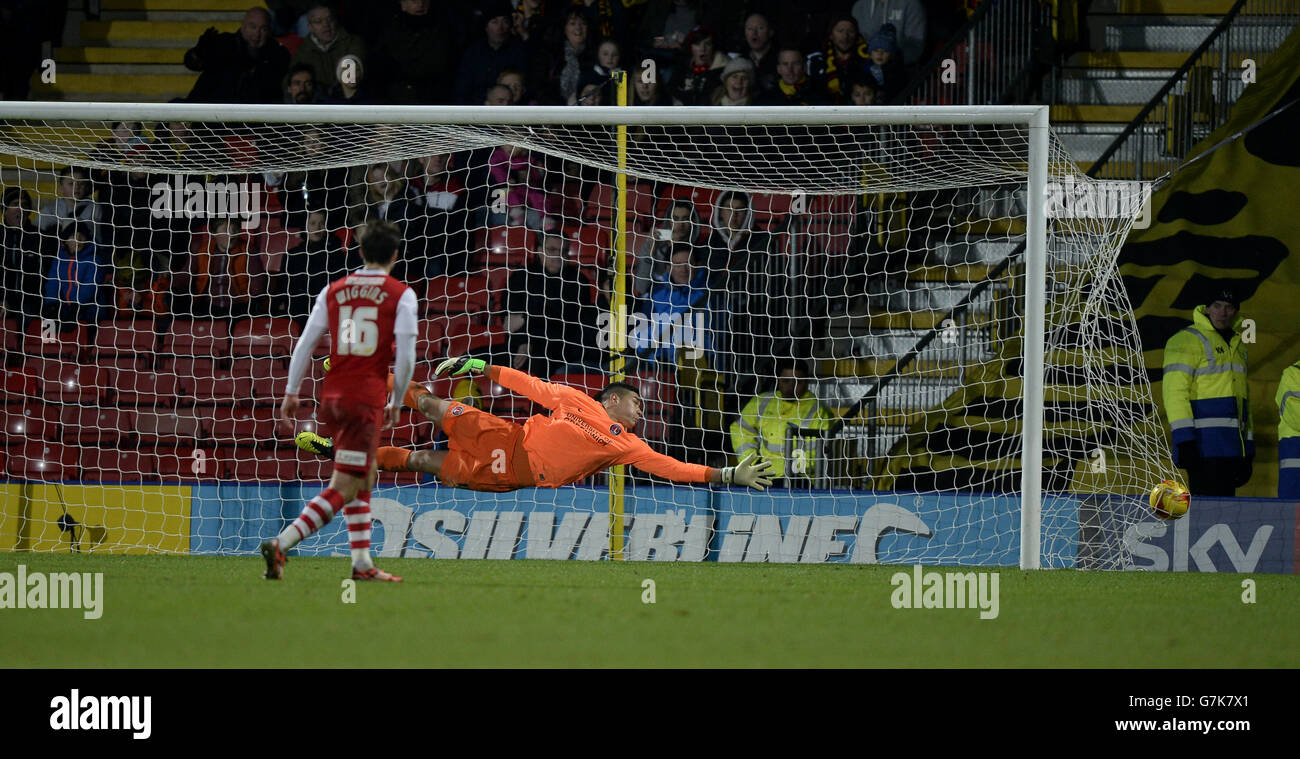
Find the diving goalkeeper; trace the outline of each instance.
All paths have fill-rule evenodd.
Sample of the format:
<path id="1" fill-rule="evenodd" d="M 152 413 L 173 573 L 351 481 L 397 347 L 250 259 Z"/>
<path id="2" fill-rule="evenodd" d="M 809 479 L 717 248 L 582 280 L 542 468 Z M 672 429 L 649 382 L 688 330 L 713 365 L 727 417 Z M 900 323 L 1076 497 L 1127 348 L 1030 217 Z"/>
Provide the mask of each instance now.
<path id="1" fill-rule="evenodd" d="M 486 364 L 483 360 L 463 357 L 444 360 L 435 370 L 435 375 L 467 376 L 485 373 L 495 382 L 550 409 L 550 416 L 536 414 L 522 426 L 456 401 L 439 398 L 412 381 L 402 400 L 441 428 L 449 439 L 449 450 L 413 450 L 381 446 L 376 454 L 380 470 L 420 472 L 435 475 L 446 485 L 480 491 L 505 492 L 527 487 L 561 487 L 581 480 L 616 464 L 629 464 L 641 470 L 676 482 L 744 485 L 761 491 L 771 485 L 768 461 L 753 462 L 752 454 L 735 466 L 720 469 L 685 463 L 654 451 L 630 431 L 642 418 L 642 401 L 637 388 L 625 382 L 612 382 L 594 398 L 577 389 L 547 382 L 510 368 Z M 298 447 L 320 455 L 333 456 L 332 440 L 305 431 L 296 437 Z"/>

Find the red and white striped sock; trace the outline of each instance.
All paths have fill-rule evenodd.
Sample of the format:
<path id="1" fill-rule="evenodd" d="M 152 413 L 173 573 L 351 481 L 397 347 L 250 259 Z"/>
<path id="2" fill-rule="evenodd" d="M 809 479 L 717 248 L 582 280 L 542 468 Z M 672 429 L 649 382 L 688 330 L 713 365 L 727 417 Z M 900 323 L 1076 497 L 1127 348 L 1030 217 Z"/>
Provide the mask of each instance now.
<path id="1" fill-rule="evenodd" d="M 339 492 L 331 488 L 327 488 L 307 503 L 299 516 L 279 534 L 278 538 L 281 551 L 286 551 L 330 522 L 337 511 L 343 507 L 343 499 Z"/>
<path id="2" fill-rule="evenodd" d="M 368 570 L 374 565 L 370 553 L 370 546 L 372 523 L 370 505 L 370 491 L 360 491 L 356 498 L 344 507 L 344 514 L 347 521 L 352 558 L 354 569 Z"/>

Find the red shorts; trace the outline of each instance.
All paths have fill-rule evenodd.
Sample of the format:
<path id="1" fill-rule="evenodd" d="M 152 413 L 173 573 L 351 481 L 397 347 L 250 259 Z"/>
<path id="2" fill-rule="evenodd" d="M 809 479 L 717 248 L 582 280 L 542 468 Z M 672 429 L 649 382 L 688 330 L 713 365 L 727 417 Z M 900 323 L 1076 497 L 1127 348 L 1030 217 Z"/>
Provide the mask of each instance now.
<path id="1" fill-rule="evenodd" d="M 368 475 L 375 458 L 378 446 L 380 429 L 383 423 L 383 409 L 347 398 L 323 398 L 318 413 L 319 420 L 330 427 L 333 436 L 335 459 L 334 470 L 363 477 Z"/>
<path id="2" fill-rule="evenodd" d="M 446 485 L 481 491 L 504 492 L 535 485 L 523 445 L 524 431 L 522 426 L 460 403 L 452 403 L 444 415 L 441 426 L 449 438 L 449 451 L 440 468 L 439 477 Z"/>

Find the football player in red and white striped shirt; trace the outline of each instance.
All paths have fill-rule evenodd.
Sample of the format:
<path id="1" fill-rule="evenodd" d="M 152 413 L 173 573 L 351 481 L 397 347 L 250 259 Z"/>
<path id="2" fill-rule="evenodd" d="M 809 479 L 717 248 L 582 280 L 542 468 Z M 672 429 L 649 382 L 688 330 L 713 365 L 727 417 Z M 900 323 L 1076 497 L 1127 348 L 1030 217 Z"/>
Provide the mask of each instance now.
<path id="1" fill-rule="evenodd" d="M 396 263 L 402 235 L 393 223 L 379 221 L 368 224 L 359 237 L 364 267 L 334 282 L 321 291 L 292 357 L 281 413 L 282 421 L 292 426 L 299 403 L 299 390 L 317 341 L 328 330 L 332 337 L 329 371 L 319 398 L 319 419 L 335 429 L 335 465 L 329 487 L 308 502 L 300 515 L 275 538 L 262 544 L 260 550 L 267 563 L 266 579 L 281 579 L 286 558 L 284 552 L 323 527 L 342 508 L 347 522 L 353 565 L 352 579 L 401 582 L 401 578 L 374 567 L 369 549 L 371 532 L 370 491 L 375 481 L 379 432 L 397 424 L 405 390 L 414 368 L 418 305 L 413 290 L 389 274 Z M 390 363 L 397 381 L 391 398 L 387 388 Z"/>

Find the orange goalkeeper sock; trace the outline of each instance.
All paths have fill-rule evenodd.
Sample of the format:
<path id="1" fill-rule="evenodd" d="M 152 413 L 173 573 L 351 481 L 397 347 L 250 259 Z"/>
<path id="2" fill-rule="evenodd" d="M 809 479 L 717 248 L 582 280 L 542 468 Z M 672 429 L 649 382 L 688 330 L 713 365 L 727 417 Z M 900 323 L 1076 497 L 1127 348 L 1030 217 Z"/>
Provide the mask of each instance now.
<path id="1" fill-rule="evenodd" d="M 378 469 L 385 471 L 406 471 L 407 462 L 412 451 L 408 449 L 394 447 L 384 446 L 378 448 L 377 455 Z"/>
<path id="2" fill-rule="evenodd" d="M 404 395 L 403 400 L 404 405 L 418 411 L 418 400 L 423 395 L 430 394 L 430 391 L 424 387 L 412 381 L 409 385 Z M 390 395 L 392 391 L 395 378 L 393 374 L 389 373 L 387 380 L 387 389 Z"/>

